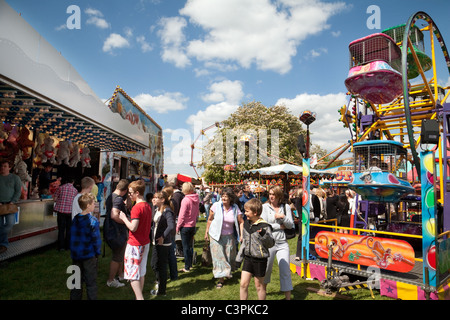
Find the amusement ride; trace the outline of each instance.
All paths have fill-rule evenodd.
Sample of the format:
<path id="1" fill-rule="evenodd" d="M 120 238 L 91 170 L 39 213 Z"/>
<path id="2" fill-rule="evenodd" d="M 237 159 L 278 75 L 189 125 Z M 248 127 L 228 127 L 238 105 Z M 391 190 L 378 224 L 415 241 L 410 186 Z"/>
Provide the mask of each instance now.
<path id="1" fill-rule="evenodd" d="M 448 70 L 450 70 L 450 59 L 444 40 L 436 24 L 426 12 L 417 12 L 409 18 L 406 24 L 396 26 L 351 42 L 349 46 L 350 61 L 349 74 L 345 81 L 350 101 L 339 110 L 340 119 L 349 130 L 351 138 L 345 148 L 351 147 L 353 152 L 353 176 L 347 187 L 356 192 L 356 205 L 351 216 L 351 228 L 340 234 L 336 227 L 332 230 L 321 228 L 315 233 L 314 249 L 318 257 L 329 258 L 327 267 L 339 272 L 329 272 L 320 280 L 329 293 L 331 288 L 340 289 L 348 284 L 340 280 L 339 274 L 346 273 L 364 275 L 370 279 L 377 279 L 370 284 L 380 289 L 381 294 L 402 299 L 449 299 L 449 272 L 450 196 L 448 172 L 450 163 L 449 147 L 450 104 L 446 102 L 450 91 L 438 83 L 437 49 L 441 47 Z M 315 262 L 303 257 L 302 268 Z M 425 22 L 425 27 L 419 27 L 418 21 Z M 316 230 L 321 224 L 311 224 Z"/>
<path id="2" fill-rule="evenodd" d="M 352 177 L 347 187 L 356 193 L 355 205 L 351 214 L 350 227 L 337 226 L 337 222 L 324 220 L 316 223 L 310 222 L 308 193 L 303 193 L 303 206 L 301 222 L 302 252 L 301 260 L 291 258 L 291 270 L 303 277 L 320 280 L 323 293 L 332 294 L 353 286 L 348 276 L 355 277 L 362 286 L 379 289 L 380 294 L 399 299 L 417 300 L 430 299 L 450 299 L 450 171 L 450 105 L 447 101 L 450 89 L 438 84 L 438 49 L 441 48 L 447 68 L 450 74 L 450 58 L 442 35 L 436 24 L 426 12 L 417 12 L 405 23 L 353 41 L 349 45 L 349 72 L 345 82 L 349 98 L 348 103 L 339 109 L 340 120 L 349 130 L 350 140 L 335 151 L 339 153 L 325 168 L 350 148 L 353 154 Z M 309 184 L 304 181 L 310 179 L 309 159 L 303 159 L 303 187 L 309 190 Z M 201 131 L 201 135 L 220 124 L 216 124 Z M 193 154 L 198 137 L 192 146 Z M 360 277 L 368 280 L 360 282 Z"/>

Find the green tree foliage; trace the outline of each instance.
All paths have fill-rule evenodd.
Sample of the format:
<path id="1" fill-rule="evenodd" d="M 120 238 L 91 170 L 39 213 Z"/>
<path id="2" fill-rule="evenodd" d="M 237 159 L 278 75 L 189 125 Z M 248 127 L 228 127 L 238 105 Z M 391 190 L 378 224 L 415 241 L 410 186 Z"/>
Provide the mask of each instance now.
<path id="1" fill-rule="evenodd" d="M 306 131 L 302 128 L 302 124 L 297 116 L 292 115 L 285 106 L 277 106 L 267 107 L 259 102 L 250 102 L 241 106 L 222 123 L 222 127 L 217 131 L 204 150 L 202 162 L 200 166 L 204 168 L 203 176 L 207 182 L 238 181 L 242 179 L 239 172 L 251 169 L 289 162 L 301 165 L 302 158 L 297 148 L 297 138 L 299 134 L 306 135 Z M 233 145 L 233 161 L 226 162 L 227 143 L 226 136 L 235 134 Z M 241 133 L 251 139 L 250 143 L 245 143 L 244 154 L 239 154 L 238 143 Z M 224 171 L 224 165 L 236 164 L 236 171 Z M 248 152 L 255 147 L 257 151 L 256 161 L 254 155 Z M 222 153 L 219 146 L 223 146 Z M 245 154 L 245 161 L 241 160 Z M 276 154 L 271 154 L 274 149 Z M 264 138 L 267 133 L 267 139 Z"/>

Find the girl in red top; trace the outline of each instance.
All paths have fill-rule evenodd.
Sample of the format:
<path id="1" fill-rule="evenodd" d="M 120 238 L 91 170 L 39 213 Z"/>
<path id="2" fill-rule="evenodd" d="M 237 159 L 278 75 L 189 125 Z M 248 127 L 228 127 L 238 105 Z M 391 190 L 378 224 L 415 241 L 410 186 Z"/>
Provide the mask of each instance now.
<path id="1" fill-rule="evenodd" d="M 124 264 L 124 278 L 130 281 L 137 300 L 143 300 L 144 277 L 146 273 L 146 267 L 150 244 L 150 235 L 152 216 L 151 206 L 146 202 L 143 196 L 145 191 L 145 183 L 141 180 L 137 180 L 130 183 L 129 188 L 129 194 L 132 201 L 136 201 L 131 211 L 131 220 L 128 219 L 124 212 L 120 212 L 120 217 L 129 230 L 129 237 L 125 251 Z"/>

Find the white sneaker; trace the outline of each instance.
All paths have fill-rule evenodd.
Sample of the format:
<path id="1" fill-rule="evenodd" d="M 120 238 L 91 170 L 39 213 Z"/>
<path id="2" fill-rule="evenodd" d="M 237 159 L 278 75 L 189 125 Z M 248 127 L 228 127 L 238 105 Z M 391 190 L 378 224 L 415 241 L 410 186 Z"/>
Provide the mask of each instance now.
<path id="1" fill-rule="evenodd" d="M 126 285 L 120 282 L 116 279 L 112 280 L 114 281 L 107 281 L 107 283 L 106 283 L 108 287 L 117 288 L 125 286 Z"/>

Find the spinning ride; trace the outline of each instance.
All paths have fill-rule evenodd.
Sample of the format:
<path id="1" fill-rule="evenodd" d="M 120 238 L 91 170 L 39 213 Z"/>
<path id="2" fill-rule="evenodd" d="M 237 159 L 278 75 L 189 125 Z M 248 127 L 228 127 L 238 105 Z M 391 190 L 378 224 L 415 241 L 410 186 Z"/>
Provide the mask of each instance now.
<path id="1" fill-rule="evenodd" d="M 304 241 L 301 269 L 296 265 L 296 272 L 308 278 L 316 278 L 330 285 L 334 280 L 325 275 L 323 260 L 328 249 L 328 260 L 333 262 L 332 267 L 343 273 L 350 273 L 373 278 L 370 268 L 377 268 L 377 284 L 381 294 L 402 299 L 449 299 L 450 267 L 450 158 L 447 148 L 450 141 L 450 103 L 446 103 L 450 90 L 438 84 L 436 49 L 438 45 L 442 50 L 447 68 L 450 72 L 450 60 L 447 48 L 439 30 L 431 18 L 425 12 L 418 12 L 411 16 L 407 23 L 352 42 L 349 46 L 350 58 L 350 70 L 345 84 L 349 92 L 349 104 L 340 108 L 341 120 L 350 131 L 351 137 L 350 143 L 354 153 L 354 177 L 349 187 L 357 192 L 356 208 L 360 207 L 361 213 L 354 209 L 350 228 L 311 223 L 311 235 L 316 234 L 314 244 L 317 260 L 312 259 L 307 253 L 309 241 Z M 401 257 L 407 257 L 408 268 L 400 267 L 395 274 L 387 272 L 392 265 L 399 261 L 395 252 L 405 241 L 412 246 Z M 415 221 L 408 214 L 408 201 L 419 203 Z M 369 219 L 380 219 L 379 208 L 386 217 L 372 230 Z M 420 173 L 415 181 L 406 181 L 410 171 Z M 422 125 L 436 123 L 430 135 Z M 357 228 L 356 214 L 363 219 L 363 229 Z M 419 158 L 418 149 L 431 149 L 423 144 L 433 144 L 433 151 L 422 151 Z M 376 266 L 362 262 L 361 257 L 378 262 Z M 306 226 L 309 215 L 307 211 L 301 219 Z M 419 29 L 418 21 L 424 21 L 426 26 Z M 429 38 L 429 54 L 426 50 L 425 41 Z M 361 251 L 347 250 L 362 245 Z M 377 250 L 373 244 L 378 241 L 381 245 Z M 348 234 L 337 232 L 337 229 L 347 230 Z M 384 244 L 388 236 L 393 242 Z M 320 230 L 333 229 L 325 234 Z M 390 220 L 393 214 L 397 215 L 394 220 Z M 363 217 L 363 204 L 366 209 Z M 369 211 L 376 207 L 376 212 Z"/>
<path id="2" fill-rule="evenodd" d="M 420 169 L 420 160 L 416 151 L 421 142 L 420 133 L 423 120 L 438 119 L 438 115 L 443 112 L 443 106 L 448 96 L 445 92 L 445 88 L 439 86 L 437 73 L 436 50 L 437 44 L 441 47 L 446 64 L 450 72 L 450 60 L 447 48 L 439 30 L 430 17 L 425 12 L 419 12 L 411 16 L 407 24 L 384 30 L 383 32 L 354 41 L 349 46 L 350 52 L 351 68 L 348 77 L 345 82 L 350 94 L 349 104 L 341 109 L 341 121 L 349 128 L 353 144 L 370 139 L 383 139 L 397 141 L 403 144 L 410 154 L 410 159 L 419 173 Z M 425 54 L 425 41 L 424 32 L 429 33 L 431 56 Z M 420 29 L 415 25 L 420 19 L 429 24 L 424 28 Z M 409 80 L 414 80 L 415 84 L 410 84 Z"/>
<path id="3" fill-rule="evenodd" d="M 363 200 L 390 202 L 395 202 L 406 195 L 414 193 L 414 189 L 406 179 L 406 159 L 407 153 L 402 144 L 396 141 L 384 140 L 377 140 L 373 141 L 365 141 L 353 144 L 355 157 L 354 166 L 354 171 L 352 180 L 349 184 L 349 188 L 353 190 L 361 196 Z"/>

